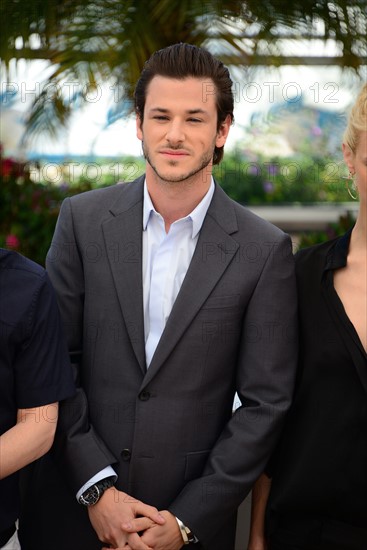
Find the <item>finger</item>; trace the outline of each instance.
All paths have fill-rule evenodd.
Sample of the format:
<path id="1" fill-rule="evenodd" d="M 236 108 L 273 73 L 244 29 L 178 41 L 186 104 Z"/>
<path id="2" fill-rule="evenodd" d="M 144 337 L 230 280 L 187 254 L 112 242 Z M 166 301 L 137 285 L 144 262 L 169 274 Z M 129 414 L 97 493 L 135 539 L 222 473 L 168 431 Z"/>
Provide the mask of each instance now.
<path id="1" fill-rule="evenodd" d="M 132 519 L 127 522 L 122 523 L 122 529 L 127 532 L 132 533 L 138 533 L 147 529 L 151 527 L 157 523 L 155 522 L 150 519 L 146 517 L 142 517 L 138 518 Z"/>
<path id="2" fill-rule="evenodd" d="M 128 544 L 131 548 L 131 550 L 153 550 L 152 548 L 144 543 L 142 539 L 138 534 L 134 533 L 132 533 L 132 534 L 128 536 Z"/>
<path id="3" fill-rule="evenodd" d="M 136 515 L 144 516 L 149 518 L 154 522 L 161 525 L 165 524 L 166 521 L 164 517 L 158 512 L 157 508 L 151 506 L 143 503 L 139 501 L 139 502 L 136 503 L 134 507 Z"/>

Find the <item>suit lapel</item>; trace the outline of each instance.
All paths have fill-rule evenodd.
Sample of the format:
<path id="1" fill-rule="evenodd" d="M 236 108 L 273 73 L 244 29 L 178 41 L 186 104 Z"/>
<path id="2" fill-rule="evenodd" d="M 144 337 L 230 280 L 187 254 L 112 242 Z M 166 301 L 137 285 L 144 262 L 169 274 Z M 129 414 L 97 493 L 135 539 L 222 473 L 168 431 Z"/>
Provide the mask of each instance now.
<path id="1" fill-rule="evenodd" d="M 122 313 L 133 349 L 142 371 L 146 373 L 144 328 L 142 269 L 142 236 L 143 190 L 144 176 L 131 183 L 122 186 L 121 193 L 119 198 L 110 210 L 112 217 L 101 225 L 102 227 L 108 259 L 117 292 Z"/>
<path id="2" fill-rule="evenodd" d="M 185 331 L 222 276 L 238 250 L 239 244 L 229 235 L 237 231 L 237 222 L 232 203 L 222 190 L 217 186 L 210 206 L 202 227 L 196 248 L 190 265 L 175 302 L 143 383 L 144 386 L 150 381 L 170 354 Z"/>

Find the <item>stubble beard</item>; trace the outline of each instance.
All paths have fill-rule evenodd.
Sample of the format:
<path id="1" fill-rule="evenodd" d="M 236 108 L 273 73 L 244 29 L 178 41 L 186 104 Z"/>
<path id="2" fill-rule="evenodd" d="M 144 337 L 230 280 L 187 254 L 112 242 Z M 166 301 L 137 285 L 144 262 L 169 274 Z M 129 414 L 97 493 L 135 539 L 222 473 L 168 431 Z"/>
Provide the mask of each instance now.
<path id="1" fill-rule="evenodd" d="M 149 152 L 143 141 L 142 145 L 143 149 L 143 153 L 146 161 L 161 181 L 168 184 L 174 184 L 186 182 L 189 182 L 195 178 L 195 176 L 209 166 L 213 158 L 214 152 L 215 142 L 213 145 L 213 152 L 208 151 L 203 154 L 199 160 L 198 165 L 189 172 L 177 175 L 166 175 L 161 173 L 151 160 Z M 178 165 L 178 161 L 172 160 L 167 163 L 174 168 Z"/>

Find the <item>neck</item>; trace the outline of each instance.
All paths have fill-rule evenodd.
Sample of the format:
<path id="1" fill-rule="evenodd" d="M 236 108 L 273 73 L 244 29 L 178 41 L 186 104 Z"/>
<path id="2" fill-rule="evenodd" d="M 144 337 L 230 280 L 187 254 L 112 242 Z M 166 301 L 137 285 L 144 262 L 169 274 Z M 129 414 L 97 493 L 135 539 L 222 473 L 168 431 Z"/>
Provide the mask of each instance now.
<path id="1" fill-rule="evenodd" d="M 192 178 L 178 182 L 170 182 L 162 181 L 147 163 L 146 172 L 146 178 L 147 188 L 153 204 L 155 208 L 161 215 L 165 222 L 165 226 L 167 233 L 172 223 L 186 216 L 192 212 L 201 201 L 208 191 L 211 183 L 211 173 L 204 178 L 201 173 Z"/>
<path id="2" fill-rule="evenodd" d="M 367 202 L 365 205 L 361 202 L 359 211 L 355 225 L 352 232 L 351 240 L 354 247 L 366 253 L 367 249 Z"/>

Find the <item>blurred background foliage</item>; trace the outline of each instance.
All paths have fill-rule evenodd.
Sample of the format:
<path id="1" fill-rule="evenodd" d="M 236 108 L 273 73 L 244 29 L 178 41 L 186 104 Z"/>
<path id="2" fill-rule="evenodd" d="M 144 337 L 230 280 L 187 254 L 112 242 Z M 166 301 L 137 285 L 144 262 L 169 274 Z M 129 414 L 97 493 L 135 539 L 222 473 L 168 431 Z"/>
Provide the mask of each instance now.
<path id="1" fill-rule="evenodd" d="M 144 159 L 126 158 L 111 163 L 111 159 L 96 159 L 91 162 L 82 162 L 38 164 L 33 162 L 21 163 L 8 158 L 0 158 L 0 247 L 15 249 L 43 265 L 51 241 L 62 200 L 69 196 L 96 188 L 127 181 L 144 173 Z M 330 159 L 311 159 L 307 156 L 287 159 L 281 158 L 265 159 L 252 153 L 246 155 L 242 152 L 226 153 L 223 162 L 214 168 L 214 176 L 223 189 L 236 201 L 249 206 L 268 204 L 313 204 L 321 201 L 342 202 L 347 200 L 346 184 L 341 178 L 339 165 Z M 305 246 L 337 234 L 339 230 L 336 225 L 325 232 L 301 237 L 301 245 Z M 341 228 L 346 227 L 343 219 Z M 80 169 L 74 171 L 75 165 Z"/>
<path id="2" fill-rule="evenodd" d="M 341 216 L 338 222 L 329 224 L 325 231 L 313 231 L 305 232 L 300 235 L 297 247 L 299 249 L 321 243 L 332 239 L 342 235 L 354 225 L 355 220 L 351 213 L 347 212 L 346 214 Z"/>
<path id="3" fill-rule="evenodd" d="M 29 134 L 46 132 L 53 136 L 67 123 L 74 108 L 85 102 L 88 93 L 107 80 L 113 80 L 115 88 L 121 91 L 115 115 L 125 116 L 132 108 L 132 93 L 144 63 L 154 51 L 180 41 L 206 47 L 230 66 L 244 68 L 267 65 L 276 66 L 297 64 L 327 65 L 331 63 L 358 71 L 367 55 L 367 13 L 365 0 L 295 0 L 291 2 L 282 0 L 13 0 L 2 0 L 0 6 L 0 55 L 4 67 L 9 71 L 12 59 L 47 59 L 52 65 L 52 69 L 35 99 L 28 115 L 27 130 Z M 288 55 L 297 50 L 300 42 L 320 43 L 320 48 L 331 40 L 336 43 L 338 51 L 333 57 Z M 73 94 L 62 92 L 62 84 L 65 80 L 79 83 L 81 87 Z"/>

